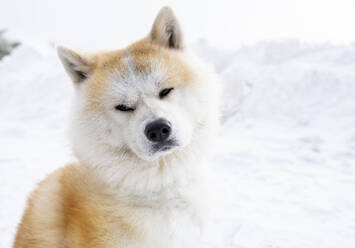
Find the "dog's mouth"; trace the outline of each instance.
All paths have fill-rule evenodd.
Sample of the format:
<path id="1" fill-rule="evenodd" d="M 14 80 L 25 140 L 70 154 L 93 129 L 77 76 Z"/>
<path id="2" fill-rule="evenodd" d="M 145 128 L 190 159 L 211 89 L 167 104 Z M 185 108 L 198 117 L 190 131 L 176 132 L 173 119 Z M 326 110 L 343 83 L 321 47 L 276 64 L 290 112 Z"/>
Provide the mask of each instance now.
<path id="1" fill-rule="evenodd" d="M 167 152 L 178 146 L 178 144 L 176 140 L 172 139 L 165 141 L 161 143 L 155 144 L 152 147 L 152 151 L 153 153 L 162 152 Z"/>
<path id="2" fill-rule="evenodd" d="M 150 144 L 148 150 L 146 150 L 146 153 L 138 153 L 134 152 L 138 157 L 144 160 L 149 161 L 155 160 L 162 156 L 164 156 L 170 154 L 175 151 L 175 149 L 179 147 L 181 145 L 174 139 L 170 139 L 163 142 L 158 143 Z"/>

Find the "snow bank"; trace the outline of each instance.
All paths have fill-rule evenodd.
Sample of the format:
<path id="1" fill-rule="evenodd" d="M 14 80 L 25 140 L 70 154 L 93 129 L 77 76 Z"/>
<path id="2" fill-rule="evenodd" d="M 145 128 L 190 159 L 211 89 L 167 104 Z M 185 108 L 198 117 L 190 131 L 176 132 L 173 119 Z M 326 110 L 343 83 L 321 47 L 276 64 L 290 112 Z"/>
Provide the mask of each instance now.
<path id="1" fill-rule="evenodd" d="M 333 46 L 329 44 L 318 45 L 306 44 L 296 40 L 286 41 L 265 41 L 252 46 L 243 47 L 238 51 L 233 52 L 219 51 L 210 47 L 202 42 L 198 46 L 197 52 L 208 61 L 214 64 L 216 69 L 221 75 L 225 90 L 224 101 L 224 108 L 231 106 L 235 109 L 235 103 L 244 102 L 244 114 L 249 118 L 278 119 L 285 119 L 304 122 L 315 120 L 320 118 L 337 117 L 354 113 L 355 84 L 353 83 L 355 76 L 355 46 Z"/>

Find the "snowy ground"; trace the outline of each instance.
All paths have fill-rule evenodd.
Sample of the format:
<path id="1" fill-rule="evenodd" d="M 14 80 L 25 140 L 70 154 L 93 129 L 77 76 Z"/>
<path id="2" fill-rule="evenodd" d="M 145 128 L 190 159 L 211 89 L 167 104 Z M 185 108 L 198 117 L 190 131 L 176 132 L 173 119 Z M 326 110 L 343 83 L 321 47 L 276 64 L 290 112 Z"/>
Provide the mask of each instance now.
<path id="1" fill-rule="evenodd" d="M 355 247 L 355 46 L 310 45 L 295 41 L 273 42 L 261 43 L 234 51 L 219 51 L 202 42 L 194 44 L 194 50 L 207 61 L 214 64 L 223 81 L 224 88 L 222 113 L 223 125 L 216 155 L 210 165 L 215 172 L 215 184 L 218 194 L 218 206 L 222 209 L 214 217 L 214 236 L 204 247 L 243 248 L 321 248 L 335 247 L 348 248 Z M 0 62 L 0 197 L 0 248 L 7 248 L 11 246 L 16 226 L 22 214 L 27 196 L 37 182 L 52 171 L 73 159 L 66 136 L 67 119 L 72 93 L 72 86 L 59 64 L 52 47 L 48 46 L 35 47 L 24 45 Z"/>

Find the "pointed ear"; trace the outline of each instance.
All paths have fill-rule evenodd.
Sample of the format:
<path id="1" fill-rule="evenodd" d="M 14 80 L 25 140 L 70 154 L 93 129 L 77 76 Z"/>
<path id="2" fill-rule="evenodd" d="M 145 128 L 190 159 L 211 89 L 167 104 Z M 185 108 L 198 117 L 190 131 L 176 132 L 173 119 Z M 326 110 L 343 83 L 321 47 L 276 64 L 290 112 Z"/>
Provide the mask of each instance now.
<path id="1" fill-rule="evenodd" d="M 57 48 L 57 52 L 60 59 L 66 71 L 71 78 L 73 82 L 78 83 L 82 82 L 83 81 L 89 77 L 92 71 L 92 66 L 89 60 L 81 55 L 67 48 L 66 48 L 59 46 Z"/>
<path id="2" fill-rule="evenodd" d="M 177 19 L 174 14 L 172 9 L 167 6 L 161 9 L 158 14 L 155 20 L 149 36 L 150 36 L 151 41 L 162 46 L 167 48 L 180 49 L 184 47 L 183 41 L 183 37 L 181 29 Z"/>

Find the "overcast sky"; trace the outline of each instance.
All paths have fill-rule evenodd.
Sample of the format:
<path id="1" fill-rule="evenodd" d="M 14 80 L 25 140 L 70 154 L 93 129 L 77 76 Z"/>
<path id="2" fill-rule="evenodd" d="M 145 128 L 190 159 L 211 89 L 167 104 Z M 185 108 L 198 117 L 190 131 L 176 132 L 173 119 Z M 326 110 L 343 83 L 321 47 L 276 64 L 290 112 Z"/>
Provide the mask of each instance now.
<path id="1" fill-rule="evenodd" d="M 32 40 L 49 40 L 54 42 L 87 49 L 114 48 L 123 46 L 146 34 L 149 30 L 155 16 L 160 8 L 165 5 L 169 5 L 174 8 L 184 28 L 186 34 L 191 43 L 203 37 L 213 45 L 224 48 L 237 47 L 242 44 L 254 43 L 261 40 L 295 38 L 306 41 L 315 42 L 349 43 L 355 40 L 355 0 L 349 0 L 193 0 L 158 0 L 154 1 L 130 0 L 102 0 L 98 1 L 82 0 L 30 0 L 2 0 L 0 8 L 0 28 L 7 28 L 11 36 Z"/>

